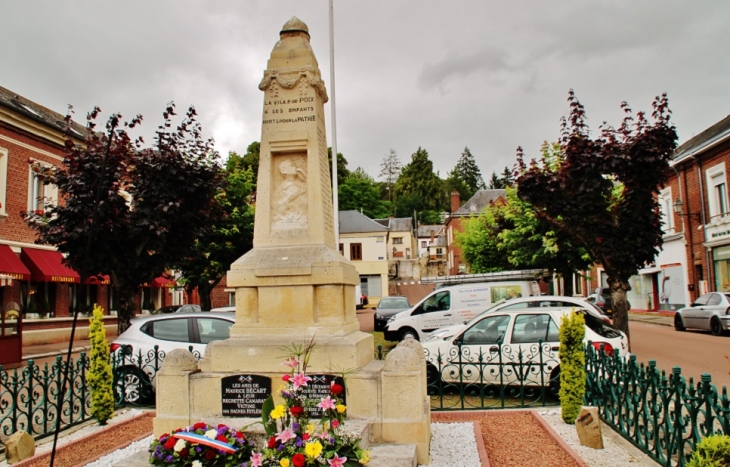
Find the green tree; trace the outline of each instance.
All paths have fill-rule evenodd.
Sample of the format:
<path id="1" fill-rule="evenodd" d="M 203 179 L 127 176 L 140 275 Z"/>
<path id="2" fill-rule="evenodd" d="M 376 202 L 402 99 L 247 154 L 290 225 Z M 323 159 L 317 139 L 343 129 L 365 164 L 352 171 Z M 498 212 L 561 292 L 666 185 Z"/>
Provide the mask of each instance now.
<path id="1" fill-rule="evenodd" d="M 81 273 L 82 277 L 100 273 L 110 275 L 115 294 L 119 300 L 118 315 L 119 333 L 124 332 L 136 311 L 133 297 L 141 283 L 150 282 L 178 260 L 190 255 L 196 240 L 216 222 L 220 213 L 214 198 L 221 183 L 220 169 L 212 141 L 203 139 L 194 108 L 190 108 L 176 129 L 173 125 L 174 104 L 169 104 L 163 115 L 163 123 L 158 127 L 154 147 L 141 149 L 141 140 L 133 141 L 127 132 L 141 123 L 141 116 L 122 124 L 120 115 L 114 114 L 108 120 L 103 134 L 95 130 L 99 109 L 95 108 L 87 117 L 87 133 L 84 145 L 77 145 L 70 137 L 66 141 L 62 167 L 43 168 L 35 163 L 32 167 L 44 181 L 55 184 L 64 197 L 64 203 L 47 207 L 44 213 L 25 212 L 26 223 L 37 232 L 38 242 L 53 245 L 66 256 L 66 263 Z"/>
<path id="2" fill-rule="evenodd" d="M 489 185 L 489 189 L 503 189 L 514 186 L 514 178 L 509 168 L 505 167 L 500 177 L 493 170 L 490 180 Z"/>
<path id="3" fill-rule="evenodd" d="M 470 197 L 479 190 L 486 188 L 481 172 L 475 160 L 467 146 L 465 148 L 450 174 L 457 177 L 465 182 L 471 193 Z"/>
<path id="4" fill-rule="evenodd" d="M 456 243 L 460 247 L 463 260 L 469 265 L 469 272 L 477 274 L 482 273 L 494 272 L 512 269 L 513 265 L 509 261 L 507 252 L 501 248 L 499 234 L 507 225 L 501 204 L 489 206 L 480 216 L 474 216 L 462 220 L 462 231 L 456 233 Z"/>
<path id="5" fill-rule="evenodd" d="M 462 203 L 468 200 L 473 196 L 475 192 L 467 185 L 465 181 L 452 171 L 444 182 L 445 191 L 450 197 L 451 193 L 458 192 L 460 196 Z"/>
<path id="6" fill-rule="evenodd" d="M 195 241 L 194 249 L 190 255 L 175 263 L 174 267 L 181 271 L 186 290 L 190 293 L 197 287 L 203 310 L 211 310 L 211 293 L 225 276 L 232 263 L 252 248 L 254 219 L 254 206 L 251 198 L 255 187 L 255 175 L 250 166 L 245 168 L 234 164 L 228 166 L 224 174 L 224 184 L 215 197 L 218 208 L 222 213 L 221 217 Z"/>
<path id="7" fill-rule="evenodd" d="M 559 333 L 560 344 L 559 348 L 560 368 L 560 383 L 559 396 L 562 412 L 562 419 L 569 424 L 574 424 L 584 400 L 586 381 L 584 345 L 585 329 L 585 321 L 583 315 L 579 313 L 569 313 L 562 318 Z"/>
<path id="8" fill-rule="evenodd" d="M 356 210 L 371 218 L 384 218 L 389 216 L 392 212 L 392 205 L 387 201 L 380 200 L 380 188 L 370 175 L 367 174 L 362 168 L 358 167 L 355 171 L 351 172 L 349 177 L 345 181 L 338 189 L 339 210 Z"/>
<path id="9" fill-rule="evenodd" d="M 419 147 L 417 151 L 412 156 L 411 162 L 404 167 L 396 183 L 395 190 L 397 195 L 396 206 L 396 212 L 398 217 L 407 217 L 412 216 L 414 211 L 418 213 L 430 210 L 429 216 L 438 215 L 444 208 L 446 204 L 446 198 L 443 181 L 433 170 L 433 165 L 426 150 Z"/>
<path id="10" fill-rule="evenodd" d="M 91 404 L 90 413 L 101 425 L 105 425 L 112 416 L 115 405 L 112 386 L 113 382 L 110 352 L 103 321 L 103 309 L 96 304 L 93 309 L 93 316 L 89 321 L 89 336 L 91 345 L 90 356 L 90 366 L 86 377 L 91 396 Z"/>
<path id="11" fill-rule="evenodd" d="M 394 186 L 400 174 L 402 167 L 396 152 L 394 149 L 390 149 L 389 154 L 385 156 L 380 166 L 381 170 L 379 176 L 384 182 L 387 190 L 387 198 L 389 201 L 394 202 Z"/>
<path id="12" fill-rule="evenodd" d="M 344 183 L 349 176 L 350 172 L 347 168 L 348 162 L 342 154 L 338 152 L 337 157 L 337 178 L 338 186 Z M 328 165 L 330 177 L 331 177 L 332 157 L 332 152 L 331 147 L 328 147 Z"/>
<path id="13" fill-rule="evenodd" d="M 241 156 L 234 152 L 233 151 L 229 152 L 229 156 L 226 165 L 226 169 L 229 173 L 236 169 L 243 169 L 250 168 L 255 178 L 258 173 L 260 154 L 260 142 L 254 141 L 247 147 L 247 151 L 245 155 Z"/>
<path id="14" fill-rule="evenodd" d="M 654 259 L 662 243 L 660 211 L 657 200 L 658 191 L 665 182 L 669 169 L 668 162 L 676 146 L 677 136 L 674 126 L 670 122 L 670 112 L 666 95 L 655 98 L 651 124 L 641 111 L 634 117 L 626 102 L 621 105 L 626 115 L 618 130 L 605 124 L 601 126 L 599 138 L 590 138 L 584 109 L 571 90 L 569 97 L 571 111 L 569 117 L 563 120 L 563 129 L 558 151 L 548 151 L 539 162 L 533 160 L 529 166 L 524 163 L 522 151 L 518 148 L 518 162 L 519 174 L 516 181 L 520 198 L 534 205 L 536 215 L 570 238 L 574 244 L 583 247 L 595 261 L 603 266 L 612 295 L 614 323 L 629 336 L 627 292 L 630 288 L 629 278 L 648 262 Z"/>

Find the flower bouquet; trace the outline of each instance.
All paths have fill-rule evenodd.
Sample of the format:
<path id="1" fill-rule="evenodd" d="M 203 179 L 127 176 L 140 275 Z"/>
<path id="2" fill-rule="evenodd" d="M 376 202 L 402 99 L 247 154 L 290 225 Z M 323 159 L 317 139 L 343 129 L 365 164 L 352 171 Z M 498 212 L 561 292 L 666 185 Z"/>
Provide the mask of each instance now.
<path id="1" fill-rule="evenodd" d="M 330 394 L 318 400 L 308 398 L 306 388 L 311 379 L 306 373 L 306 368 L 313 345 L 311 341 L 307 346 L 294 352 L 283 364 L 291 369 L 289 374 L 283 376 L 284 385 L 279 391 L 285 403 L 274 407 L 273 400 L 269 399 L 265 405 L 263 414 L 264 426 L 269 437 L 267 445 L 259 452 L 253 451 L 249 467 L 299 467 L 319 465 L 334 467 L 355 467 L 369 462 L 369 452 L 359 447 L 361 438 L 344 432 L 343 425 L 346 414 L 346 408 L 341 399 L 344 388 L 333 381 L 330 386 Z M 310 409 L 315 407 L 321 410 L 321 419 L 317 420 L 310 419 Z"/>
<path id="2" fill-rule="evenodd" d="M 239 466 L 250 459 L 253 448 L 253 444 L 245 437 L 244 433 L 222 424 L 215 426 L 200 422 L 189 427 L 176 430 L 171 434 L 163 434 L 157 439 L 153 440 L 149 449 L 150 455 L 150 464 L 158 466 L 190 466 L 194 467 L 211 466 L 228 467 Z"/>

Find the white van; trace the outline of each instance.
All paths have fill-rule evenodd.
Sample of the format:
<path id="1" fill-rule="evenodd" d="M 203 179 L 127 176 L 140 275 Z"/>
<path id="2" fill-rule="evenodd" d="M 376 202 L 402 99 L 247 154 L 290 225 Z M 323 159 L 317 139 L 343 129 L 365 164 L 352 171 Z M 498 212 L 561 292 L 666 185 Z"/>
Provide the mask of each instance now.
<path id="1" fill-rule="evenodd" d="M 431 332 L 439 328 L 468 321 L 498 301 L 523 296 L 540 296 L 540 291 L 536 281 L 502 281 L 500 282 L 473 283 L 441 288 L 431 293 L 409 310 L 404 311 L 393 316 L 386 326 L 384 332 L 385 339 L 391 341 L 398 341 L 410 336 L 418 340 L 422 340 Z"/>

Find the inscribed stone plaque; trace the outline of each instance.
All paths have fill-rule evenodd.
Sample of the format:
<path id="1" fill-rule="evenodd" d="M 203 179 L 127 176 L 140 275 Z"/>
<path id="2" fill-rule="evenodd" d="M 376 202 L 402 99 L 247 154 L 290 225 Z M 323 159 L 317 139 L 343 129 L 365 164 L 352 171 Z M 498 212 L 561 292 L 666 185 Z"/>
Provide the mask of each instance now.
<path id="1" fill-rule="evenodd" d="M 308 375 L 313 379 L 303 388 L 305 396 L 309 399 L 317 402 L 331 394 L 331 386 L 332 382 L 343 387 L 343 392 L 336 397 L 341 399 L 343 404 L 346 404 L 345 399 L 346 394 L 343 378 L 338 376 L 325 374 L 318 374 L 314 375 Z M 322 413 L 322 409 L 315 406 L 307 409 L 311 418 L 321 418 Z"/>
<path id="2" fill-rule="evenodd" d="M 222 416 L 261 416 L 263 403 L 271 394 L 271 378 L 258 375 L 233 375 L 221 379 Z"/>

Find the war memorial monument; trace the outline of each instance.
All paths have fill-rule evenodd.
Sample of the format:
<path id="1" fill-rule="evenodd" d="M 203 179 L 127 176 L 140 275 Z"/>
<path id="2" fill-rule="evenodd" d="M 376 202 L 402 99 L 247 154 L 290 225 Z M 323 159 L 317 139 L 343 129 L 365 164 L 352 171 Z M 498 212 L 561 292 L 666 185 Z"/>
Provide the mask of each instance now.
<path id="1" fill-rule="evenodd" d="M 277 398 L 277 389 L 286 370 L 281 364 L 286 347 L 314 340 L 316 344 L 307 370 L 325 382 L 346 371 L 347 424 L 362 432 L 363 442 L 374 450 L 371 465 L 402 465 L 387 456 L 407 454 L 420 464 L 427 464 L 430 439 L 430 406 L 426 388 L 425 361 L 421 344 L 409 339 L 391 351 L 385 361 L 374 360 L 373 336 L 360 331 L 355 312 L 355 286 L 360 281 L 355 267 L 339 253 L 335 240 L 331 180 L 328 161 L 324 105 L 329 100 L 311 44 L 308 27 L 295 16 L 284 25 L 258 88 L 264 93 L 253 249 L 232 264 L 227 276 L 227 286 L 236 290 L 236 321 L 227 340 L 211 342 L 199 363 L 187 350 L 170 351 L 157 378 L 157 413 L 154 422 L 155 435 L 202 421 L 241 427 L 260 419 L 262 401 L 272 393 Z"/>

